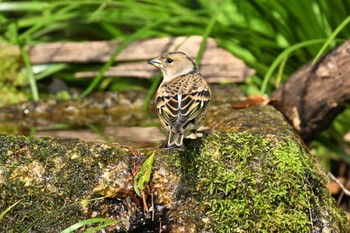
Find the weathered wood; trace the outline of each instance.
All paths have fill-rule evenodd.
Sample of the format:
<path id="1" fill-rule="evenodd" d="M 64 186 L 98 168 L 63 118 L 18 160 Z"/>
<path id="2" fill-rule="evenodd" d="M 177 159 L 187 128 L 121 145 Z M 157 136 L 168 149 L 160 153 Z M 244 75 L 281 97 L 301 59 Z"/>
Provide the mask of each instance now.
<path id="1" fill-rule="evenodd" d="M 347 41 L 333 51 L 323 56 L 315 65 L 309 64 L 304 66 L 290 76 L 286 82 L 271 95 L 274 105 L 293 123 L 294 128 L 298 130 L 302 138 L 307 142 L 311 141 L 323 130 L 328 128 L 337 115 L 345 109 L 344 103 L 350 103 L 350 41 Z"/>
<path id="2" fill-rule="evenodd" d="M 93 42 L 60 42 L 44 44 L 40 44 L 28 47 L 28 51 L 32 64 L 53 63 L 61 63 L 59 62 L 69 63 L 105 62 L 109 60 L 112 53 L 120 46 L 121 42 L 103 41 L 97 41 Z M 128 61 L 147 60 L 155 57 L 165 52 L 175 50 L 182 50 L 190 56 L 194 58 L 197 54 L 202 37 L 198 36 L 189 36 L 191 37 L 159 38 L 133 42 L 120 53 L 116 59 L 116 61 Z M 213 50 L 207 55 L 212 55 L 219 52 L 220 56 L 223 49 L 219 49 L 214 39 L 210 38 L 209 37 L 206 50 Z"/>
<path id="3" fill-rule="evenodd" d="M 216 61 L 210 61 L 214 63 L 203 63 L 204 62 L 210 62 L 205 60 L 201 63 L 201 73 L 209 83 L 232 82 L 238 83 L 243 82 L 250 76 L 255 72 L 239 62 L 228 62 L 231 60 L 227 59 L 222 62 Z M 105 77 L 128 77 L 147 78 L 151 78 L 155 76 L 159 71 L 153 67 L 143 61 L 141 62 L 134 62 L 122 63 L 117 66 L 113 66 L 105 72 Z M 93 78 L 99 73 L 95 71 L 86 71 L 84 72 L 78 72 L 74 75 L 78 78 Z M 224 56 L 222 56 L 218 54 L 216 58 Z"/>
<path id="4" fill-rule="evenodd" d="M 198 36 L 192 36 L 188 37 L 159 38 L 133 42 L 116 57 L 117 66 L 113 66 L 106 72 L 105 76 L 120 77 L 126 77 L 149 78 L 154 77 L 156 70 L 144 61 L 154 58 L 165 52 L 175 50 L 185 52 L 194 59 L 197 55 L 203 37 Z M 30 60 L 33 64 L 60 63 L 88 63 L 105 62 L 109 60 L 113 52 L 120 46 L 120 42 L 102 41 L 97 41 L 93 42 L 60 42 L 35 45 L 27 47 Z M 208 82 L 242 82 L 255 73 L 255 71 L 247 66 L 244 62 L 223 49 L 218 47 L 214 39 L 209 38 L 203 56 L 200 66 L 201 73 L 207 78 Z M 96 76 L 98 72 L 94 71 L 76 72 L 76 77 L 83 78 Z M 11 47 L 14 53 L 19 53 L 18 47 Z"/>

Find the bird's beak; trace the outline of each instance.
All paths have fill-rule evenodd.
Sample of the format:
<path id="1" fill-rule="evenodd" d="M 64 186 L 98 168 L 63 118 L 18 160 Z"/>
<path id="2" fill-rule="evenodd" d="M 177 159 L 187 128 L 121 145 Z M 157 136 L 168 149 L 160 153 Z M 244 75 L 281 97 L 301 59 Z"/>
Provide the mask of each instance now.
<path id="1" fill-rule="evenodd" d="M 161 60 L 158 58 L 154 58 L 156 59 L 152 59 L 147 61 L 148 63 L 149 64 L 154 66 L 158 68 L 162 68 L 163 66 Z"/>

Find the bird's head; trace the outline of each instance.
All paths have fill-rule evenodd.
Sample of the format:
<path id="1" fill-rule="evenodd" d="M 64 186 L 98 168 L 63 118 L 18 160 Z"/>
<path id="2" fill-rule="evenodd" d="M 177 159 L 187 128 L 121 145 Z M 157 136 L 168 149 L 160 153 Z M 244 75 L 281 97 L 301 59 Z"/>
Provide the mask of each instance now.
<path id="1" fill-rule="evenodd" d="M 185 53 L 181 52 L 167 52 L 159 57 L 148 61 L 148 63 L 158 68 L 162 71 L 163 75 L 163 81 L 166 82 L 172 79 L 173 78 L 183 75 L 194 72 L 198 72 L 195 62 L 188 56 Z"/>

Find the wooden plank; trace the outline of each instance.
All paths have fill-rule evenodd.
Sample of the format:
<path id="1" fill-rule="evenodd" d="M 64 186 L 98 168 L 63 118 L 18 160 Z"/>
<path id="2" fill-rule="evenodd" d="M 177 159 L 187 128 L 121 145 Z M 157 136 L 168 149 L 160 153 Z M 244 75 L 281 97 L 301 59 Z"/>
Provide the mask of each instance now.
<path id="1" fill-rule="evenodd" d="M 122 51 L 116 59 L 117 65 L 112 67 L 106 72 L 105 76 L 110 77 L 125 77 L 150 78 L 154 76 L 157 71 L 152 66 L 148 65 L 145 61 L 156 57 L 167 51 L 182 51 L 195 59 L 199 49 L 202 38 L 201 36 L 189 36 L 191 37 L 158 38 L 139 41 L 135 41 Z M 93 42 L 59 42 L 35 45 L 28 47 L 28 53 L 32 64 L 65 63 L 103 63 L 109 60 L 113 52 L 120 46 L 120 42 L 104 41 L 95 41 Z M 200 65 L 200 69 L 203 76 L 210 82 L 242 82 L 248 77 L 256 72 L 247 66 L 244 62 L 225 50 L 218 47 L 214 39 L 209 38 Z M 98 72 L 96 71 L 78 72 L 74 75 L 79 78 L 84 78 L 95 77 Z M 13 47 L 14 51 L 20 52 L 17 47 Z"/>

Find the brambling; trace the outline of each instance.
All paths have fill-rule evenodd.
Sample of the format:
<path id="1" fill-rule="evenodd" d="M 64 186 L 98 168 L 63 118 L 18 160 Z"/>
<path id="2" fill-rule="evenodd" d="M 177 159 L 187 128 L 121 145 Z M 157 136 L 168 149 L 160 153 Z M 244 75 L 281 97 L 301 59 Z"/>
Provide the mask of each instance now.
<path id="1" fill-rule="evenodd" d="M 206 109 L 211 97 L 211 92 L 207 83 L 201 75 L 194 61 L 183 52 L 167 52 L 159 57 L 148 61 L 148 63 L 160 69 L 163 75 L 163 80 L 157 91 L 155 100 L 161 124 L 168 130 L 168 136 L 166 141 L 160 146 L 164 148 L 174 148 L 183 149 L 183 139 L 198 129 L 206 114 Z"/>

